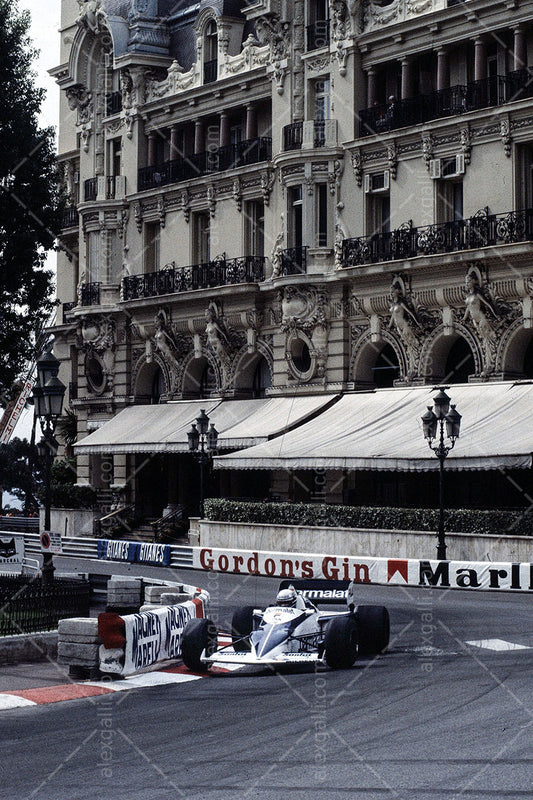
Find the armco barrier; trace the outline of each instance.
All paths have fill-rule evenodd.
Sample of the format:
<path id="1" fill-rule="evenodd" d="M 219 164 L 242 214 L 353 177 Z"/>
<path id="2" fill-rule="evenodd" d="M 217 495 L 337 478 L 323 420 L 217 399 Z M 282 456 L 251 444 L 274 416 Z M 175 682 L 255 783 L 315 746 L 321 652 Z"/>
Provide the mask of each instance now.
<path id="1" fill-rule="evenodd" d="M 169 545 L 155 545 L 136 542 L 128 542 L 109 540 L 103 540 L 81 537 L 62 537 L 62 555 L 66 557 L 116 561 L 136 561 L 136 563 L 164 565 L 155 558 L 144 560 L 140 558 L 127 558 L 130 553 L 137 553 L 142 546 L 148 555 L 153 554 L 155 548 L 168 548 L 170 552 L 169 566 L 175 568 L 192 568 L 192 548 L 187 546 Z M 41 548 L 39 534 L 24 534 L 25 554 L 41 555 Z M 109 556 L 107 556 L 107 544 L 111 544 Z M 100 543 L 100 556 L 99 555 L 99 542 L 106 543 L 105 549 Z"/>
<path id="2" fill-rule="evenodd" d="M 492 590 L 533 591 L 533 563 L 480 562 L 379 558 L 370 558 L 323 554 L 289 553 L 247 550 L 235 550 L 205 547 L 193 548 L 193 568 L 244 575 L 253 575 L 293 579 L 308 579 L 351 580 L 363 584 L 401 585 L 416 587 L 428 586 L 477 590 Z"/>

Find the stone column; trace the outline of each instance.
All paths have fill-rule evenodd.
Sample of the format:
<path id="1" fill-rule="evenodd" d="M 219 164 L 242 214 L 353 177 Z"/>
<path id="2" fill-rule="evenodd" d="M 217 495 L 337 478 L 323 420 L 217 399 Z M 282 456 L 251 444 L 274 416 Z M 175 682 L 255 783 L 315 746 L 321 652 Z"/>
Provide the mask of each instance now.
<path id="1" fill-rule="evenodd" d="M 367 107 L 372 107 L 377 99 L 377 78 L 376 71 L 371 67 L 367 72 Z"/>
<path id="2" fill-rule="evenodd" d="M 170 160 L 174 160 L 178 158 L 182 155 L 179 151 L 178 144 L 178 126 L 175 125 L 171 127 L 170 136 Z"/>
<path id="3" fill-rule="evenodd" d="M 251 140 L 257 138 L 257 126 L 256 111 L 255 107 L 253 103 L 248 103 L 246 106 L 246 140 Z"/>
<path id="4" fill-rule="evenodd" d="M 229 146 L 230 142 L 230 131 L 229 118 L 227 113 L 223 112 L 220 113 L 219 136 L 219 145 L 221 148 Z"/>
<path id="5" fill-rule="evenodd" d="M 487 73 L 486 56 L 486 50 L 484 41 L 480 38 L 476 38 L 475 43 L 474 77 L 475 81 L 481 80 L 485 78 Z"/>
<path id="6" fill-rule="evenodd" d="M 519 70 L 525 68 L 527 65 L 527 46 L 525 34 L 523 27 L 517 26 L 514 30 L 514 42 L 513 65 L 514 70 Z"/>
<path id="7" fill-rule="evenodd" d="M 156 166 L 156 133 L 152 132 L 148 134 L 148 166 L 151 167 Z"/>
<path id="8" fill-rule="evenodd" d="M 449 64 L 448 53 L 446 49 L 440 48 L 437 52 L 437 90 L 440 91 L 449 87 Z"/>
<path id="9" fill-rule="evenodd" d="M 413 96 L 413 65 L 411 60 L 405 57 L 401 62 L 402 75 L 401 86 L 401 99 L 407 99 Z"/>
<path id="10" fill-rule="evenodd" d="M 197 118 L 195 121 L 194 154 L 198 154 L 204 152 L 205 147 L 204 142 L 204 130 L 203 121 Z"/>

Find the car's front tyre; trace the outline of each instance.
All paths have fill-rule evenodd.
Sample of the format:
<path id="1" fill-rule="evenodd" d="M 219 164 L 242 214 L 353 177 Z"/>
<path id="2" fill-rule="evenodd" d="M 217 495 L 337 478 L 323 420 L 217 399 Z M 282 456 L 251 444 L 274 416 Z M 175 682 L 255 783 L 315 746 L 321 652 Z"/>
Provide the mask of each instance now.
<path id="1" fill-rule="evenodd" d="M 182 657 L 185 664 L 189 670 L 197 672 L 199 671 L 204 672 L 208 669 L 208 665 L 203 663 L 200 658 L 205 649 L 207 656 L 211 655 L 216 651 L 218 642 L 218 636 L 215 624 L 210 619 L 191 619 L 186 625 L 183 632 L 182 643 Z"/>
<path id="2" fill-rule="evenodd" d="M 358 651 L 358 632 L 356 620 L 351 616 L 340 616 L 332 619 L 329 623 L 326 630 L 324 642 L 324 653 L 326 662 L 329 667 L 333 669 L 345 669 L 351 667 L 354 663 L 357 657 Z"/>

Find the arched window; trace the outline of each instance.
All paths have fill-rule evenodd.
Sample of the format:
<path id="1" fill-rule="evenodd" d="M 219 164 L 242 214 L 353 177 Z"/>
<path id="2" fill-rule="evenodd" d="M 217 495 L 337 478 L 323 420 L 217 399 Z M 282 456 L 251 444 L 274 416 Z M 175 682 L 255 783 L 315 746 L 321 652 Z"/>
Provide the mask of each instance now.
<path id="1" fill-rule="evenodd" d="M 216 82 L 218 70 L 218 33 L 216 21 L 212 19 L 207 23 L 204 38 L 204 83 Z"/>

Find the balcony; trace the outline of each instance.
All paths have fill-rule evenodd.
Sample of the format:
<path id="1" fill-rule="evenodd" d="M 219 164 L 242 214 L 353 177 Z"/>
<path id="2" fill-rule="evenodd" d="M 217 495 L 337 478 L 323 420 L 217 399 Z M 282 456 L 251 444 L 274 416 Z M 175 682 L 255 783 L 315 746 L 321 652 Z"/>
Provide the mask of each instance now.
<path id="1" fill-rule="evenodd" d="M 518 82 L 523 79 L 523 86 L 528 89 L 531 76 L 526 80 L 525 76 L 510 72 L 510 76 L 493 76 L 480 80 L 454 86 L 428 94 L 384 104 L 377 104 L 370 108 L 361 110 L 359 135 L 362 137 L 410 126 L 444 117 L 458 115 L 468 112 L 493 106 L 498 106 L 518 98 L 519 90 Z M 527 73 L 529 70 L 519 70 L 518 73 Z"/>
<path id="2" fill-rule="evenodd" d="M 122 175 L 114 176 L 98 176 L 84 181 L 84 198 L 85 202 L 94 201 L 113 200 L 124 199 L 126 194 L 126 177 Z"/>
<path id="3" fill-rule="evenodd" d="M 98 178 L 94 177 L 84 181 L 84 199 L 86 202 L 91 201 L 96 201 L 98 192 Z"/>
<path id="4" fill-rule="evenodd" d="M 343 266 L 348 267 L 408 258 L 489 247 L 533 240 L 533 209 L 507 212 L 503 214 L 490 215 L 486 209 L 478 212 L 471 218 L 421 227 L 414 227 L 409 223 L 394 231 L 344 240 L 342 258 Z"/>
<path id="5" fill-rule="evenodd" d="M 122 282 L 122 300 L 131 300 L 230 285 L 261 282 L 265 280 L 265 258 L 257 256 L 244 256 L 239 258 L 231 259 L 221 258 L 205 263 L 184 267 L 176 267 L 172 264 L 156 272 L 125 277 Z"/>
<path id="6" fill-rule="evenodd" d="M 205 152 L 165 162 L 159 165 L 142 168 L 138 170 L 138 191 L 156 188 L 160 186 L 192 179 L 205 175 L 251 165 L 271 159 L 272 147 L 272 139 L 264 137 L 237 142 L 226 147 L 218 148 Z"/>
<path id="7" fill-rule="evenodd" d="M 337 119 L 316 119 L 318 120 L 301 121 L 297 121 L 283 127 L 283 138 L 282 145 L 285 152 L 294 150 L 309 149 L 325 147 L 334 147 L 338 145 L 337 123 Z"/>
<path id="8" fill-rule="evenodd" d="M 307 270 L 307 246 L 297 246 L 299 247 L 287 248 L 281 252 L 280 261 L 280 265 L 279 276 L 286 276 L 302 274 L 306 274 Z"/>
<path id="9" fill-rule="evenodd" d="M 62 219 L 62 229 L 77 228 L 79 223 L 79 215 L 76 206 L 69 206 L 64 209 Z"/>
<path id="10" fill-rule="evenodd" d="M 83 283 L 80 289 L 80 302 L 82 307 L 100 305 L 101 282 Z"/>
<path id="11" fill-rule="evenodd" d="M 330 40 L 330 23 L 329 19 L 324 20 L 317 20 L 306 28 L 307 36 L 307 52 L 321 48 L 329 46 Z"/>

